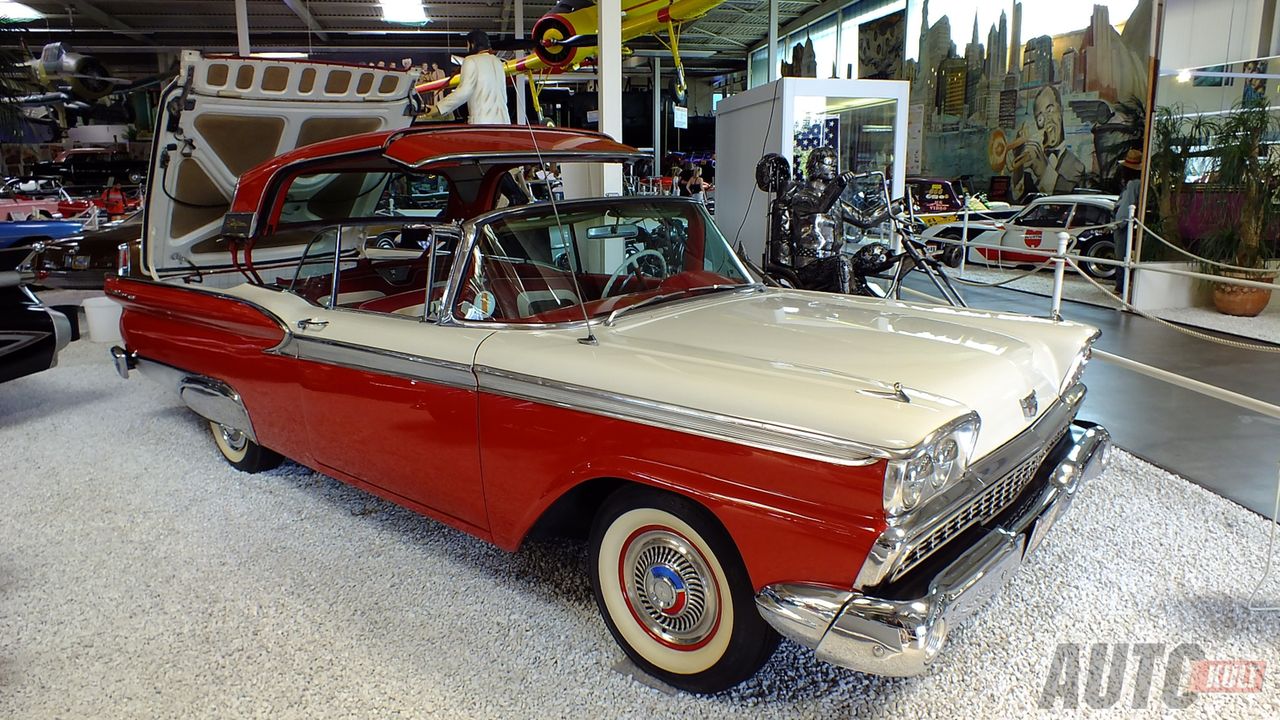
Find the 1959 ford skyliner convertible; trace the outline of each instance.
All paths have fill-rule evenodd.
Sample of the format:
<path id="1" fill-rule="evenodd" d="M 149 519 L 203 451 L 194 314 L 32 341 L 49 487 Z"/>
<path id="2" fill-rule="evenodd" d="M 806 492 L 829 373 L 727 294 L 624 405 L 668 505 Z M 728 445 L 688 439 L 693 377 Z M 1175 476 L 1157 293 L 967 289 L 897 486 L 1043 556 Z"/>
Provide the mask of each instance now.
<path id="1" fill-rule="evenodd" d="M 122 348 L 112 349 L 122 375 L 135 368 L 168 384 L 208 423 L 217 448 L 239 470 L 260 472 L 290 458 L 513 551 L 536 529 L 587 535 L 590 579 L 602 617 L 624 652 L 651 674 L 691 692 L 715 692 L 751 677 L 773 652 L 780 635 L 814 649 L 820 659 L 863 672 L 901 676 L 920 674 L 939 653 L 951 628 L 1001 588 L 1107 459 L 1107 431 L 1074 419 L 1086 391 L 1078 382 L 1097 331 L 1088 326 L 1013 315 L 765 287 L 736 257 L 699 203 L 669 197 L 608 197 L 498 207 L 502 174 L 523 164 L 626 162 L 640 154 L 597 133 L 524 127 L 394 127 L 402 116 L 394 84 L 412 77 L 369 69 L 388 98 L 360 102 L 360 116 L 384 122 L 380 130 L 307 145 L 270 158 L 323 114 L 352 117 L 341 99 L 275 101 L 270 113 L 215 86 L 241 76 L 241 67 L 338 72 L 329 67 L 236 59 L 220 74 L 209 72 L 213 60 L 187 58 L 189 82 L 170 89 L 151 178 L 143 252 L 107 290 L 124 304 Z M 396 214 L 383 199 L 424 176 L 449 193 L 435 213 Z M 219 145 L 218 138 L 251 136 L 268 125 L 280 142 L 258 159 Z"/>

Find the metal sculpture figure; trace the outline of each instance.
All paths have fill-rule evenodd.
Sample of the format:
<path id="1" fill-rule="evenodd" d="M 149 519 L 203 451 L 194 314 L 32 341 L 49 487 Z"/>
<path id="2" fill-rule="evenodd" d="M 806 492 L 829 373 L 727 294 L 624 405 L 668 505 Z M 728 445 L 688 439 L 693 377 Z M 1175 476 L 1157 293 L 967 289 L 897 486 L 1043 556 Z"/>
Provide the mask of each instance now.
<path id="1" fill-rule="evenodd" d="M 832 147 L 815 148 L 807 157 L 805 182 L 795 187 L 790 183 L 790 164 L 778 154 L 767 154 L 757 165 L 757 186 L 776 195 L 770 207 L 770 218 L 765 269 L 804 289 L 861 294 L 861 280 L 852 274 L 848 258 L 843 253 L 843 226 L 846 221 L 864 228 L 869 226 L 865 214 L 840 197 L 857 175 L 850 171 L 839 173 L 837 155 Z"/>

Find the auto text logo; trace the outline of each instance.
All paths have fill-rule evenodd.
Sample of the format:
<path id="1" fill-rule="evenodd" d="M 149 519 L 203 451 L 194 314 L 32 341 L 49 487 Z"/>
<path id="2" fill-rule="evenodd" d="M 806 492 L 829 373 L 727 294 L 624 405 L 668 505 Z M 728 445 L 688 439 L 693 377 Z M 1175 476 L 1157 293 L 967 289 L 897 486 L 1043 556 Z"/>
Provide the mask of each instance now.
<path id="1" fill-rule="evenodd" d="M 1209 659 L 1201 646 L 1193 643 L 1183 643 L 1170 646 L 1163 643 L 1096 643 L 1089 645 L 1078 643 L 1061 643 L 1057 647 L 1038 701 L 1040 709 L 1076 709 L 1082 707 L 1097 709 L 1120 707 L 1142 709 L 1158 703 L 1172 709 L 1184 709 L 1191 706 L 1202 693 L 1258 693 L 1264 689 L 1267 662 L 1254 659 Z"/>

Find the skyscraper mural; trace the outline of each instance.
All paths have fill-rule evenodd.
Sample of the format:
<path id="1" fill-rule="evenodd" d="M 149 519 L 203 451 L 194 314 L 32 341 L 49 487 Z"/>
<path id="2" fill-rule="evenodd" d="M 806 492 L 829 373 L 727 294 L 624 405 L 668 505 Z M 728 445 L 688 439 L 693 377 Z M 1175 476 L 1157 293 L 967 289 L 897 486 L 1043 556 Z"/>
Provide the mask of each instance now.
<path id="1" fill-rule="evenodd" d="M 1110 175 L 1116 159 L 1108 151 L 1127 127 L 1121 103 L 1146 102 L 1152 0 L 1098 1 L 1089 16 L 1079 3 L 1066 3 L 1058 9 L 1060 25 L 1069 29 L 1077 19 L 1067 13 L 1080 12 L 1078 30 L 1023 38 L 1024 3 L 1014 1 L 983 34 L 978 22 L 978 3 L 989 9 L 991 0 L 973 0 L 974 11 L 962 17 L 930 16 L 928 0 L 921 0 L 919 30 L 918 55 L 907 60 L 906 73 L 912 84 L 910 99 L 912 118 L 923 118 L 924 127 L 914 148 L 908 147 L 908 173 L 944 176 L 971 176 L 979 190 L 993 177 L 1008 177 L 1011 199 L 1017 200 L 1030 193 L 1063 193 Z M 960 53 L 953 38 L 953 23 L 965 28 L 972 23 L 971 38 Z M 1111 6 L 1132 9 L 1125 18 L 1111 18 Z"/>

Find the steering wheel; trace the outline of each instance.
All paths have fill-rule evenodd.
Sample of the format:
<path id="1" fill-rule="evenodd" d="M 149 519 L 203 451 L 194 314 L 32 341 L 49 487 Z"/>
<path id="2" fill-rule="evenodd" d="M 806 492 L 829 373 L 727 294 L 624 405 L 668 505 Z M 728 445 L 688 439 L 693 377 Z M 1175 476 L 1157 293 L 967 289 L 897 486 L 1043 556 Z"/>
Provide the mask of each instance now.
<path id="1" fill-rule="evenodd" d="M 623 274 L 628 267 L 642 258 L 649 257 L 653 257 L 657 258 L 662 268 L 662 275 L 666 276 L 668 271 L 668 267 L 665 259 L 660 251 L 653 249 L 646 249 L 629 256 L 614 270 L 603 289 L 602 297 L 609 297 L 613 285 Z"/>

